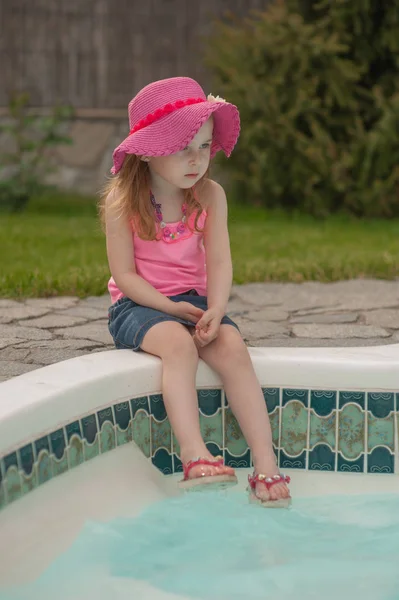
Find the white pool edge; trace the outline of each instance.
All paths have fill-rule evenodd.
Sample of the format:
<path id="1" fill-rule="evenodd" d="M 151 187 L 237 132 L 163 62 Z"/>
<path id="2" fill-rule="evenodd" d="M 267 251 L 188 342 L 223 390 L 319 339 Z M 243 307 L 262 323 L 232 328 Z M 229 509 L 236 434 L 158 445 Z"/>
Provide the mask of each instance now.
<path id="1" fill-rule="evenodd" d="M 125 401 L 131 397 L 159 393 L 161 389 L 161 361 L 155 357 L 126 350 L 112 350 L 85 355 L 44 367 L 0 383 L 0 456 L 21 445 L 25 440 L 29 440 L 72 420 L 98 410 L 112 402 Z M 399 391 L 399 344 L 385 346 L 350 348 L 249 348 L 251 356 L 259 380 L 262 386 L 281 388 L 299 388 L 369 391 Z M 196 383 L 198 389 L 204 388 L 221 387 L 220 378 L 200 360 Z M 396 432 L 396 456 L 398 451 L 398 441 Z"/>

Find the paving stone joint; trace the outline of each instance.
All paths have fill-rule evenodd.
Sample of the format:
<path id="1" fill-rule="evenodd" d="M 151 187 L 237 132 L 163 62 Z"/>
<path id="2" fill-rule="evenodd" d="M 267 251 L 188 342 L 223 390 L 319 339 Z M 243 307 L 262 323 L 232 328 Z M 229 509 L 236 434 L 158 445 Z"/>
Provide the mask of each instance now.
<path id="1" fill-rule="evenodd" d="M 399 281 L 365 280 L 358 279 L 331 283 L 306 282 L 301 284 L 283 283 L 254 283 L 233 287 L 227 313 L 237 322 L 247 345 L 252 346 L 288 346 L 292 347 L 349 346 L 368 346 L 399 342 Z M 109 294 L 83 299 L 71 297 L 37 298 L 20 301 L 6 298 L 0 300 L 0 382 L 34 369 L 77 356 L 114 348 L 107 326 L 107 310 L 110 304 Z"/>

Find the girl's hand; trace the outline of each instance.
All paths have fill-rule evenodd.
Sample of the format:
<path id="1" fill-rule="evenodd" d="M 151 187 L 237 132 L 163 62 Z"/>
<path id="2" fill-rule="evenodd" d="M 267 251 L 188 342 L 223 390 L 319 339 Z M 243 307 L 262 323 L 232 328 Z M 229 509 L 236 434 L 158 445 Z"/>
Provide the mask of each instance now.
<path id="1" fill-rule="evenodd" d="M 213 308 L 206 310 L 196 325 L 194 337 L 194 341 L 198 346 L 203 347 L 207 345 L 218 336 L 221 320 L 224 314 L 220 310 Z"/>
<path id="2" fill-rule="evenodd" d="M 173 305 L 169 311 L 172 315 L 192 322 L 197 323 L 205 313 L 202 309 L 199 308 L 188 302 L 183 301 L 177 302 L 171 301 Z"/>

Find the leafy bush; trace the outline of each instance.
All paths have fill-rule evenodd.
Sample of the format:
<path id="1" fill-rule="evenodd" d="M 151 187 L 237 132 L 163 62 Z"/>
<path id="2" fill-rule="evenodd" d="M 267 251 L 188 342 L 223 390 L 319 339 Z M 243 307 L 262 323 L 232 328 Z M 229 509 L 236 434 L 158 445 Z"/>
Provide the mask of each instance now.
<path id="1" fill-rule="evenodd" d="M 8 106 L 10 117 L 7 121 L 0 123 L 0 132 L 8 139 L 3 145 L 6 150 L 0 153 L 0 208 L 15 212 L 23 210 L 31 197 L 47 187 L 44 183 L 44 176 L 54 169 L 54 156 L 50 151 L 55 145 L 71 143 L 71 139 L 62 133 L 63 124 L 72 117 L 72 108 L 65 106 L 58 106 L 53 108 L 51 114 L 47 116 L 33 115 L 29 113 L 29 96 L 25 93 L 12 95 Z"/>
<path id="2" fill-rule="evenodd" d="M 325 216 L 333 212 L 344 210 L 358 216 L 386 216 L 399 215 L 399 0 L 384 2 L 380 0 L 324 0 L 317 2 L 310 0 L 276 0 L 265 12 L 255 13 L 242 23 L 232 15 L 226 20 L 218 23 L 209 40 L 205 61 L 214 78 L 214 91 L 239 106 L 242 120 L 242 132 L 236 151 L 223 166 L 229 173 L 236 197 L 245 201 L 266 206 L 302 210 L 317 216 Z"/>

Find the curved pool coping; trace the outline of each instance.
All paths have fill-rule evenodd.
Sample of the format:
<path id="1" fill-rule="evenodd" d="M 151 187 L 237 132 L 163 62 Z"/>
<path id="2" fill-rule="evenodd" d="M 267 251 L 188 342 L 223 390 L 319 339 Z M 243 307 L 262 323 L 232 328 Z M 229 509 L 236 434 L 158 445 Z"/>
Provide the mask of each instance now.
<path id="1" fill-rule="evenodd" d="M 111 350 L 81 356 L 44 367 L 11 379 L 0 384 L 0 456 L 25 440 L 38 435 L 77 416 L 89 413 L 113 402 L 136 396 L 161 393 L 161 362 L 158 358 L 142 353 L 133 354 L 130 350 Z M 272 388 L 298 388 L 338 390 L 348 390 L 399 391 L 399 343 L 385 346 L 350 348 L 248 348 L 261 386 Z M 200 360 L 196 381 L 197 389 L 221 387 L 221 379 L 206 365 Z"/>

